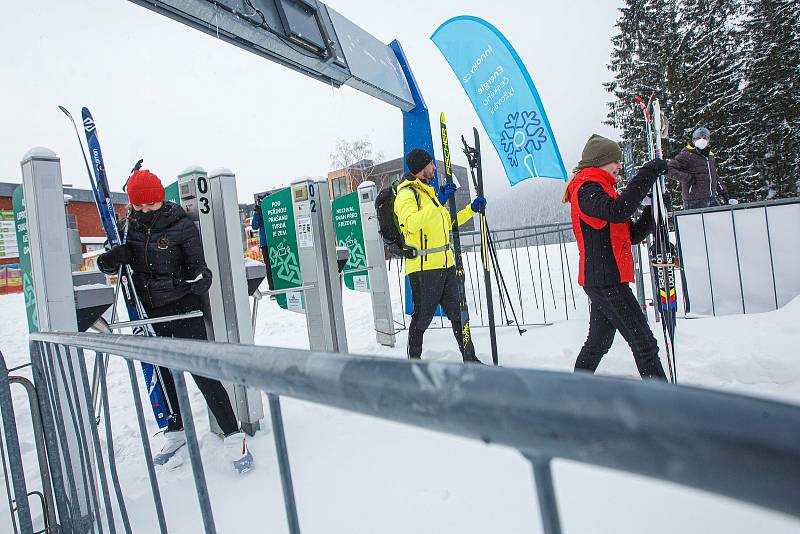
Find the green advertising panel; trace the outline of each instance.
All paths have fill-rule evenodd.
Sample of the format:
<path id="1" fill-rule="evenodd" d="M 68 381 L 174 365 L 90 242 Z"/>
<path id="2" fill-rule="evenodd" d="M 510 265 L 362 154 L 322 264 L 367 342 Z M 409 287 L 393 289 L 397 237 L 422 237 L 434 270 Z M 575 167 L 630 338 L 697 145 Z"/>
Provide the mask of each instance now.
<path id="1" fill-rule="evenodd" d="M 165 187 L 165 200 L 173 203 L 179 205 L 181 204 L 179 192 L 178 181 L 176 181 Z"/>
<path id="2" fill-rule="evenodd" d="M 366 256 L 359 201 L 357 191 L 335 199 L 332 203 L 335 230 L 338 246 L 346 246 L 349 251 L 349 258 L 345 268 L 344 283 L 349 289 L 366 292 L 370 292 L 368 270 L 358 271 L 357 269 L 367 266 Z"/>
<path id="3" fill-rule="evenodd" d="M 25 301 L 29 332 L 39 332 L 36 298 L 31 267 L 30 252 L 30 248 L 28 236 L 27 216 L 25 206 L 23 187 L 18 185 L 13 194 L 13 207 L 20 266 L 22 273 L 22 278 L 23 290 Z"/>
<path id="4" fill-rule="evenodd" d="M 262 211 L 269 252 L 269 259 L 272 271 L 274 286 L 275 290 L 289 289 L 301 286 L 302 282 L 298 251 L 297 239 L 293 209 L 291 188 L 285 188 L 264 198 L 262 202 Z M 304 293 L 300 291 L 277 295 L 276 299 L 279 305 L 284 309 L 300 313 L 305 313 Z"/>

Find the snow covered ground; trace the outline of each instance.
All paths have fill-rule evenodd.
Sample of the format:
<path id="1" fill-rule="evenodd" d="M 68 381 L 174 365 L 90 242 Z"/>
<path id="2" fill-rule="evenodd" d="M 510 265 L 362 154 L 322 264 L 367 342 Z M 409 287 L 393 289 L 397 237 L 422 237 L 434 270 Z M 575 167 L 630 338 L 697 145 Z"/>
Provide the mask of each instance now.
<path id="1" fill-rule="evenodd" d="M 284 398 L 282 402 L 302 531 L 306 533 L 509 533 L 541 531 L 530 465 L 515 451 Z M 565 533 L 617 533 L 800 532 L 800 522 L 752 506 L 657 481 L 566 461 L 555 461 L 554 478 Z M 680 382 L 800 404 L 800 373 L 795 348 L 800 339 L 800 297 L 778 311 L 754 315 L 679 320 L 676 337 Z M 239 478 L 220 463 L 221 441 L 209 432 L 202 398 L 190 380 L 190 386 L 218 532 L 286 532 L 286 523 L 272 437 L 267 430 L 249 441 L 257 462 L 257 470 Z M 522 337 L 512 328 L 498 328 L 500 365 L 570 371 L 587 331 L 587 300 L 576 284 L 574 309 L 569 298 L 569 320 L 565 319 L 560 271 L 551 295 L 546 283 L 545 300 L 559 304 L 547 312 L 551 326 L 531 327 Z M 136 532 L 157 532 L 125 367 L 121 359 L 112 359 L 109 376 L 115 447 L 126 503 Z M 203 531 L 188 460 L 182 466 L 157 470 L 170 532 L 195 533 Z M 345 290 L 345 312 L 350 352 L 403 359 L 406 345 L 404 332 L 399 332 L 397 348 L 389 349 L 374 342 L 369 295 Z M 269 299 L 262 301 L 256 333 L 257 344 L 307 348 L 304 316 L 281 310 Z M 27 362 L 27 338 L 22 295 L 0 296 L 0 347 L 9 367 Z M 38 487 L 33 441 L 23 391 L 14 387 L 26 471 L 31 488 Z M 627 344 L 618 336 L 598 373 L 637 378 L 636 369 Z M 449 328 L 426 333 L 424 358 L 458 362 L 459 356 Z M 478 354 L 484 361 L 490 361 L 488 329 L 476 328 L 473 333 Z M 500 252 L 511 294 L 517 295 L 509 251 Z M 526 307 L 533 310 L 532 287 L 525 274 L 519 279 Z M 0 532 L 12 532 L 7 512 L 0 510 Z M 576 248 L 568 244 L 572 274 L 576 273 Z M 549 246 L 550 261 L 558 264 L 558 245 Z M 528 311 L 526 323 L 541 320 Z M 660 339 L 660 325 L 651 324 Z M 537 270 L 530 277 L 538 284 Z M 6 501 L 3 483 L 0 498 Z"/>

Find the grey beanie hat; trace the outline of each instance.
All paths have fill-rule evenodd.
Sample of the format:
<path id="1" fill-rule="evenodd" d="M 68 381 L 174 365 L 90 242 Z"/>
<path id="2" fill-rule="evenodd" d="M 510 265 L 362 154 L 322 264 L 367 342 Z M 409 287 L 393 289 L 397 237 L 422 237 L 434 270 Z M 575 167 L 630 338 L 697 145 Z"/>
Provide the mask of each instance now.
<path id="1" fill-rule="evenodd" d="M 622 161 L 623 157 L 622 151 L 618 143 L 594 133 L 587 142 L 582 152 L 581 161 L 577 164 L 577 169 L 581 169 L 589 167 L 600 167 L 613 162 Z"/>
<path id="2" fill-rule="evenodd" d="M 702 137 L 703 138 L 710 139 L 711 134 L 709 130 L 710 129 L 708 129 L 704 127 L 700 127 L 693 132 L 692 139 L 693 141 L 698 139 Z"/>

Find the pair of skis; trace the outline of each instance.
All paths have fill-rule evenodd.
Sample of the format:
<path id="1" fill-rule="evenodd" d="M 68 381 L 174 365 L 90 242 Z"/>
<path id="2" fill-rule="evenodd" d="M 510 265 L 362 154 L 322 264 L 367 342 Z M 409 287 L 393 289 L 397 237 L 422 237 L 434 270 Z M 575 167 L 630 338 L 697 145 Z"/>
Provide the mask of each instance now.
<path id="1" fill-rule="evenodd" d="M 101 222 L 110 248 L 125 243 L 120 236 L 117 217 L 114 208 L 94 120 L 87 107 L 82 108 L 82 121 L 87 147 L 91 156 L 91 167 L 76 123 L 69 111 L 62 106 L 58 107 L 68 117 L 74 128 L 84 161 Z M 174 411 L 169 404 L 158 368 L 150 363 L 142 362 L 141 364 L 152 408 L 159 428 L 165 428 L 171 415 Z M 122 288 L 123 296 L 130 321 L 146 319 L 147 315 L 136 293 L 130 269 L 127 265 L 122 265 L 118 274 L 118 283 Z M 156 336 L 150 324 L 132 329 L 135 335 Z M 143 160 L 139 160 L 132 171 L 138 170 Z"/>
<path id="2" fill-rule="evenodd" d="M 494 252 L 486 221 L 485 208 L 480 209 L 480 227 L 482 262 L 487 296 L 486 304 L 489 322 L 490 341 L 493 365 L 498 366 L 498 355 L 491 286 L 491 256 Z M 458 275 L 463 280 L 459 287 L 459 304 L 462 328 L 463 342 L 469 341 L 469 314 L 465 290 L 463 283 L 464 271 L 462 259 L 455 198 L 451 196 L 448 205 L 451 217 L 455 267 Z M 475 148 L 469 147 L 463 137 L 464 151 L 467 156 L 476 190 L 477 196 L 483 196 L 483 183 L 480 150 L 480 141 L 477 129 L 473 128 Z M 445 117 L 444 113 L 440 113 L 440 127 L 443 151 L 446 183 L 453 183 L 451 161 Z M 520 330 L 521 335 L 525 330 Z"/>
<path id="3" fill-rule="evenodd" d="M 662 174 L 653 186 L 652 212 L 654 225 L 653 242 L 649 249 L 651 265 L 655 270 L 659 295 L 654 298 L 660 315 L 670 379 L 673 383 L 678 382 L 674 347 L 677 307 L 675 271 L 677 256 L 675 248 L 670 241 L 666 206 L 664 194 L 665 188 L 664 177 Z M 644 120 L 649 159 L 662 158 L 663 154 L 661 143 L 662 133 L 662 115 L 659 101 L 655 99 L 652 103 L 652 119 L 648 107 L 637 94 L 636 99 L 641 108 Z"/>

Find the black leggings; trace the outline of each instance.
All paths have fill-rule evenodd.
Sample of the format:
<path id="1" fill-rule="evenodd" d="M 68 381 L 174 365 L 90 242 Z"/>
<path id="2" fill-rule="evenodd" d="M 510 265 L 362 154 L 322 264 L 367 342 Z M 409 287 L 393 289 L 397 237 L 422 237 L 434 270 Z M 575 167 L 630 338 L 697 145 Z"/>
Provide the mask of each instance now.
<path id="1" fill-rule="evenodd" d="M 454 334 L 464 361 L 474 361 L 476 358 L 473 344 L 470 337 L 465 348 L 463 341 L 462 328 L 460 316 L 459 293 L 459 284 L 464 283 L 457 274 L 454 267 L 446 269 L 438 269 L 416 272 L 409 275 L 412 293 L 413 311 L 409 329 L 408 345 L 409 349 L 409 357 L 416 359 L 421 357 L 423 338 L 425 331 L 429 326 L 440 303 L 451 324 Z"/>
<path id="2" fill-rule="evenodd" d="M 588 337 L 579 354 L 575 365 L 575 369 L 594 373 L 603 357 L 611 347 L 616 331 L 620 332 L 631 348 L 639 372 L 642 377 L 656 378 L 667 380 L 658 353 L 658 345 L 635 297 L 628 284 L 617 284 L 612 286 L 592 287 L 583 287 L 590 300 L 590 320 Z"/>
<path id="3" fill-rule="evenodd" d="M 227 392 L 220 381 L 195 375 L 192 376 L 225 436 L 238 432 L 239 428 L 237 419 Z M 161 323 L 152 324 L 153 328 L 159 337 L 170 337 L 187 339 L 208 340 L 203 317 L 196 317 Z M 167 397 L 173 412 L 169 419 L 167 430 L 172 431 L 181 430 L 183 426 L 177 395 L 172 374 L 168 368 L 159 366 L 159 370 Z M 148 310 L 149 317 L 160 317 L 181 314 L 197 310 L 202 308 L 200 298 L 195 295 L 191 294 L 176 302 Z"/>

